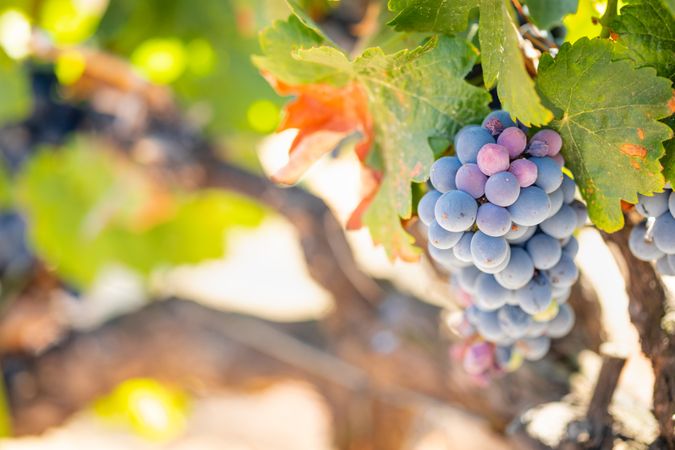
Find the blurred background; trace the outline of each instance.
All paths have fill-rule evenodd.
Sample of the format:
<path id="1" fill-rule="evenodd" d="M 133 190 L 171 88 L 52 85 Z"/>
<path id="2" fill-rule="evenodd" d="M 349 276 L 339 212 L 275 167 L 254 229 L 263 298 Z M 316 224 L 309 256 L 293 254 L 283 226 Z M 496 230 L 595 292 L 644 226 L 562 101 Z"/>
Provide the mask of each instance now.
<path id="1" fill-rule="evenodd" d="M 584 277 L 572 300 L 579 316 L 577 330 L 554 346 L 551 357 L 487 386 L 477 384 L 451 363 L 448 319 L 454 309 L 444 277 L 424 259 L 420 264 L 391 263 L 364 230 L 345 234 L 342 226 L 360 198 L 359 164 L 349 147 L 322 160 L 298 187 L 279 189 L 266 178 L 285 163 L 294 130 L 275 134 L 283 103 L 251 64 L 259 29 L 290 13 L 282 0 L 0 0 L 0 365 L 0 449 L 371 449 L 476 449 L 527 448 L 517 439 L 519 427 L 534 423 L 532 409 L 549 408 L 538 416 L 541 439 L 561 433 L 560 426 L 586 406 L 600 366 L 600 344 L 609 341 L 630 359 L 621 381 L 626 387 L 615 408 L 648 443 L 657 429 L 650 414 L 652 375 L 629 319 L 621 269 L 595 230 L 582 232 L 580 262 Z M 343 48 L 357 47 L 362 34 L 383 22 L 383 3 L 357 0 L 304 0 L 302 5 Z M 583 1 L 587 13 L 601 2 Z"/>

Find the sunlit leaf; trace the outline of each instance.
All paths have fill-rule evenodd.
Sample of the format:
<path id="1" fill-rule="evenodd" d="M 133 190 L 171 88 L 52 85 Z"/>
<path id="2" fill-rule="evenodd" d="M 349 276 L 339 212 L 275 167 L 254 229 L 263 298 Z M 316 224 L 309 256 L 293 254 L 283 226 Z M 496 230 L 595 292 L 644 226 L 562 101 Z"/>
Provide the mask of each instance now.
<path id="1" fill-rule="evenodd" d="M 647 194 L 661 190 L 664 184 L 659 161 L 664 153 L 663 142 L 672 136 L 669 127 L 657 121 L 673 113 L 671 84 L 669 80 L 657 77 L 654 68 L 635 69 L 629 61 L 612 61 L 613 44 L 607 40 L 582 38 L 573 45 L 564 44 L 555 59 L 547 55 L 540 62 L 537 88 L 557 115 L 551 126 L 559 131 L 563 139 L 563 155 L 588 206 L 589 214 L 596 226 L 611 233 L 623 227 L 623 216 L 620 205 L 622 199 L 635 204 L 638 193 Z"/>

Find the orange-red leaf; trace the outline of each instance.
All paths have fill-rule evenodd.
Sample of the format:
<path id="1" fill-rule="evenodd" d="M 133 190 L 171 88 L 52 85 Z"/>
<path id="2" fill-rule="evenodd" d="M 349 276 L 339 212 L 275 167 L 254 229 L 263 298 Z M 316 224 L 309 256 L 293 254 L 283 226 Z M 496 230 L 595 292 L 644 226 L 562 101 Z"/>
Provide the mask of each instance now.
<path id="1" fill-rule="evenodd" d="M 356 81 L 341 87 L 319 84 L 291 86 L 267 76 L 270 82 L 280 95 L 296 95 L 297 97 L 286 105 L 282 122 L 279 127 L 279 131 L 290 129 L 298 129 L 298 133 L 291 145 L 288 164 L 273 176 L 276 182 L 287 184 L 295 184 L 309 168 L 324 155 L 332 150 L 345 138 L 355 133 L 360 133 L 361 137 L 355 149 L 362 162 L 366 157 L 372 145 L 373 137 L 372 119 L 368 110 L 367 95 Z"/>

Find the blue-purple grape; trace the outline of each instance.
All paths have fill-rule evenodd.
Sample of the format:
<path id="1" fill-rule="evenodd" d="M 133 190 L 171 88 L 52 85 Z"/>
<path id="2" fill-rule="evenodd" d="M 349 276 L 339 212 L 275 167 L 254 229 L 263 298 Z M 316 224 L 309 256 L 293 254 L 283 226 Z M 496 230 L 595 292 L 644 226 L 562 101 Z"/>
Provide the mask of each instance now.
<path id="1" fill-rule="evenodd" d="M 506 209 L 491 203 L 485 203 L 478 208 L 476 220 L 476 224 L 479 230 L 489 236 L 496 237 L 504 236 L 511 228 L 511 220 L 510 213 Z"/>
<path id="2" fill-rule="evenodd" d="M 548 217 L 551 207 L 550 199 L 544 190 L 538 187 L 531 186 L 521 190 L 519 197 L 514 204 L 508 207 L 509 212 L 511 213 L 512 221 L 520 225 L 533 226 L 539 224 Z"/>
<path id="3" fill-rule="evenodd" d="M 420 200 L 417 207 L 418 215 L 420 219 L 424 224 L 428 226 L 435 221 L 435 208 L 437 200 L 441 197 L 441 193 L 435 190 L 431 190 L 424 195 Z"/>
<path id="4" fill-rule="evenodd" d="M 458 232 L 468 230 L 475 222 L 478 206 L 474 198 L 462 191 L 455 190 L 442 194 L 436 203 L 435 210 L 435 218 L 439 225 L 449 231 Z"/>
<path id="5" fill-rule="evenodd" d="M 483 196 L 485 191 L 485 187 L 487 180 L 487 176 L 481 172 L 478 166 L 472 163 L 466 163 L 457 171 L 455 183 L 457 188 L 461 191 L 465 192 L 474 198 L 479 198 Z"/>
<path id="6" fill-rule="evenodd" d="M 432 165 L 430 173 L 430 180 L 434 188 L 439 192 L 444 193 L 456 189 L 455 180 L 457 172 L 462 165 L 462 164 L 457 157 L 449 156 L 451 157 L 443 157 L 439 159 Z"/>
<path id="7" fill-rule="evenodd" d="M 507 207 L 513 204 L 517 200 L 521 190 L 518 180 L 512 173 L 506 171 L 504 172 L 499 172 L 489 177 L 485 185 L 485 195 L 489 202 L 502 207 Z"/>
<path id="8" fill-rule="evenodd" d="M 477 126 L 469 126 L 464 128 L 456 135 L 454 144 L 457 157 L 463 164 L 472 163 L 476 163 L 478 151 L 485 145 L 491 143 L 495 143 L 495 141 L 491 134 L 484 128 Z"/>

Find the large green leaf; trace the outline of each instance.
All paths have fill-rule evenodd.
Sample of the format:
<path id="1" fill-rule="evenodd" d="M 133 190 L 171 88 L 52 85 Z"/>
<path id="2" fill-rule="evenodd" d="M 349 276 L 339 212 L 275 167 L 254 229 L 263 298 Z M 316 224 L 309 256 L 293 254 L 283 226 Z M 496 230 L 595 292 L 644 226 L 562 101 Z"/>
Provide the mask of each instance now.
<path id="1" fill-rule="evenodd" d="M 428 141 L 430 137 L 444 137 L 450 139 L 461 126 L 479 121 L 488 111 L 489 96 L 485 90 L 470 85 L 462 79 L 471 69 L 477 56 L 475 50 L 459 38 L 438 37 L 413 51 L 404 51 L 391 55 L 385 55 L 380 49 L 370 49 L 353 63 L 357 78 L 366 89 L 376 129 L 376 139 L 384 168 L 384 180 L 374 201 L 364 218 L 376 242 L 384 243 L 391 256 L 397 253 L 407 255 L 413 252 L 410 246 L 411 239 L 400 226 L 399 217 L 410 218 L 412 201 L 410 183 L 426 181 L 434 156 Z"/>
<path id="2" fill-rule="evenodd" d="M 398 14 L 388 23 L 398 31 L 439 32 L 439 33 L 454 34 L 462 31 L 467 28 L 470 11 L 478 6 L 480 0 L 389 0 L 388 8 Z"/>
<path id="3" fill-rule="evenodd" d="M 620 15 L 615 17 L 609 26 L 617 35 L 617 54 L 630 58 L 640 66 L 650 66 L 656 68 L 659 75 L 671 79 L 675 79 L 675 19 L 666 7 L 662 0 L 632 0 L 620 10 Z"/>
<path id="4" fill-rule="evenodd" d="M 469 11 L 479 5 L 480 10 L 479 29 L 479 36 L 485 85 L 489 88 L 497 84 L 498 95 L 504 109 L 510 112 L 516 118 L 529 125 L 542 125 L 551 120 L 552 114 L 542 105 L 529 75 L 525 67 L 519 44 L 519 33 L 512 17 L 512 9 L 508 0 L 390 0 L 389 8 L 399 13 L 390 23 L 398 30 L 426 32 L 455 33 L 466 29 Z"/>
<path id="5" fill-rule="evenodd" d="M 612 61 L 613 44 L 607 40 L 582 38 L 573 45 L 563 44 L 555 60 L 548 54 L 540 62 L 537 88 L 555 113 L 555 119 L 551 124 L 563 137 L 563 154 L 588 205 L 590 217 L 599 228 L 612 232 L 624 226 L 619 200 L 636 202 L 638 193 L 648 194 L 662 189 L 664 184 L 659 159 L 664 155 L 663 142 L 672 136 L 669 126 L 657 121 L 671 114 L 668 104 L 672 94 L 669 80 L 657 77 L 654 68 L 635 69 L 629 61 Z"/>
<path id="6" fill-rule="evenodd" d="M 479 31 L 484 79 L 486 87 L 490 88 L 497 82 L 498 95 L 503 108 L 526 125 L 540 125 L 548 123 L 552 118 L 552 114 L 542 105 L 534 87 L 534 83 L 525 69 L 524 62 L 519 46 L 519 34 L 511 16 L 511 8 L 508 0 L 481 0 Z"/>
<path id="7" fill-rule="evenodd" d="M 564 16 L 575 13 L 578 6 L 578 0 L 526 0 L 525 2 L 528 8 L 530 17 L 536 26 L 542 29 L 548 29 L 555 25 L 561 24 Z"/>
<path id="8" fill-rule="evenodd" d="M 257 226 L 263 215 L 263 209 L 252 201 L 231 193 L 208 191 L 191 194 L 174 194 L 167 198 L 163 196 L 165 207 L 158 211 L 159 215 L 148 223 L 139 223 L 135 219 L 155 210 L 161 198 L 143 182 L 142 174 L 133 175 L 133 171 L 102 151 L 91 151 L 92 142 L 81 140 L 71 146 L 57 151 L 45 150 L 30 160 L 19 183 L 20 206 L 27 212 L 30 223 L 30 236 L 40 255 L 66 279 L 80 285 L 86 285 L 93 281 L 101 269 L 109 264 L 124 264 L 143 274 L 148 274 L 154 269 L 167 265 L 194 263 L 204 259 L 220 257 L 224 251 L 224 232 L 236 226 Z"/>

